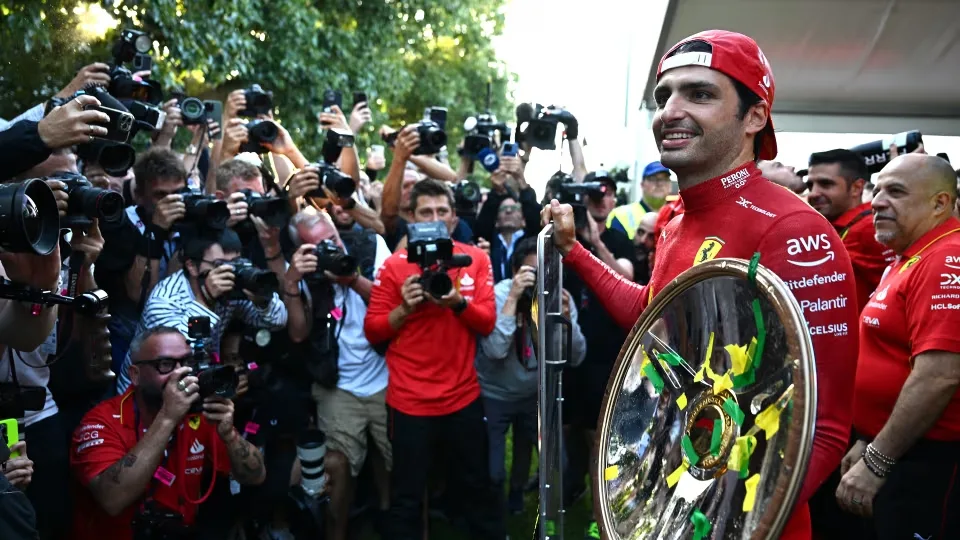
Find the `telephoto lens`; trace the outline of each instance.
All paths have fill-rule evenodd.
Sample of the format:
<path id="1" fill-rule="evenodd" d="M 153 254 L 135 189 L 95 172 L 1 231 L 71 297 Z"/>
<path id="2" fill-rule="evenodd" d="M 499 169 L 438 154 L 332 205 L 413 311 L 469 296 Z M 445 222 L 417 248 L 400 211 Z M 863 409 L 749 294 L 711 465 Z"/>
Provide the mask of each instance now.
<path id="1" fill-rule="evenodd" d="M 325 486 L 324 470 L 324 460 L 326 452 L 326 436 L 321 430 L 306 430 L 301 434 L 297 447 L 297 454 L 301 464 L 301 487 L 304 492 L 311 497 L 316 497 L 322 493 Z"/>
<path id="2" fill-rule="evenodd" d="M 60 222 L 56 199 L 50 187 L 40 179 L 30 179 L 19 183 L 0 184 L 0 252 L 25 253 L 33 253 L 39 255 L 47 255 L 53 251 L 59 239 Z"/>

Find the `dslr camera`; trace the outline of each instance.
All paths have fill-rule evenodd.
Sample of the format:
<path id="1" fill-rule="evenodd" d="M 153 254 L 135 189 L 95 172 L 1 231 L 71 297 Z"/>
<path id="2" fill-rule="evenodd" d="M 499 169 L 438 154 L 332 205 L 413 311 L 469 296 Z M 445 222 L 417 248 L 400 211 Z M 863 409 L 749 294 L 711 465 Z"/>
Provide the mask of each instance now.
<path id="1" fill-rule="evenodd" d="M 269 114 L 273 107 L 272 99 L 273 97 L 273 92 L 264 91 L 259 84 L 252 84 L 244 93 L 246 104 L 245 108 L 237 113 L 239 117 L 248 117 L 253 118 L 262 114 Z"/>
<path id="2" fill-rule="evenodd" d="M 408 240 L 407 257 L 409 262 L 416 264 L 421 267 L 422 273 L 418 281 L 427 293 L 436 298 L 440 298 L 451 292 L 454 283 L 447 273 L 449 269 L 466 267 L 472 264 L 472 259 L 469 255 L 453 254 L 453 244 L 445 224 L 439 221 L 433 222 L 408 224 L 407 236 Z"/>
<path id="3" fill-rule="evenodd" d="M 545 107 L 539 104 L 522 104 L 516 109 L 518 126 L 517 143 L 525 142 L 531 146 L 545 150 L 556 150 L 556 136 L 558 123 L 562 123 L 566 126 L 570 139 L 576 138 L 576 134 L 578 123 L 575 117 L 569 112 L 564 109 L 555 106 Z"/>
<path id="4" fill-rule="evenodd" d="M 243 258 L 238 258 L 224 264 L 230 264 L 235 278 L 233 290 L 230 295 L 230 299 L 237 300 L 246 300 L 247 298 L 243 291 L 247 290 L 259 297 L 270 297 L 279 290 L 279 282 L 277 277 L 273 272 L 256 267 L 250 260 Z"/>
<path id="5" fill-rule="evenodd" d="M 184 225 L 190 225 L 200 229 L 208 228 L 215 230 L 224 230 L 231 215 L 226 202 L 218 200 L 212 195 L 206 195 L 197 190 L 187 187 L 178 192 L 183 195 L 183 199 L 186 209 L 185 215 L 182 221 Z"/>
<path id="6" fill-rule="evenodd" d="M 179 102 L 178 106 L 181 110 L 183 125 L 199 125 L 206 126 L 208 119 L 212 120 L 218 124 L 222 124 L 222 102 L 214 100 L 206 100 L 202 101 L 198 98 L 188 97 Z M 221 130 L 215 138 L 223 137 Z"/>
<path id="7" fill-rule="evenodd" d="M 415 125 L 418 134 L 420 138 L 419 146 L 414 150 L 413 155 L 429 155 L 438 154 L 447 142 L 447 136 L 441 125 L 432 120 L 423 120 Z M 391 147 L 393 147 L 400 132 L 399 130 L 382 137 L 383 141 Z"/>
<path id="8" fill-rule="evenodd" d="M 261 218 L 268 225 L 274 227 L 282 227 L 287 224 L 290 216 L 290 209 L 288 201 L 286 197 L 268 197 L 249 189 L 246 189 L 241 191 L 245 196 L 245 201 L 248 206 L 248 214 L 254 216 Z"/>
<path id="9" fill-rule="evenodd" d="M 317 168 L 321 186 L 324 186 L 338 197 L 342 199 L 350 198 L 356 190 L 356 184 L 351 176 L 344 173 L 333 164 L 338 160 L 343 148 L 350 148 L 354 146 L 354 136 L 332 129 L 327 131 L 321 152 L 322 156 L 321 161 L 310 165 Z M 310 199 L 327 199 L 326 193 L 320 188 L 305 195 Z"/>
<path id="10" fill-rule="evenodd" d="M 264 154 L 270 151 L 262 144 L 274 142 L 279 134 L 279 130 L 276 124 L 269 120 L 254 119 L 247 123 L 248 137 L 247 141 L 241 145 L 240 152 L 250 152 L 258 154 Z"/>
<path id="11" fill-rule="evenodd" d="M 324 272 L 328 271 L 335 275 L 344 277 L 354 275 L 358 270 L 358 263 L 355 257 L 346 254 L 344 250 L 332 240 L 328 239 L 323 241 L 317 245 L 315 251 L 318 261 L 317 271 L 307 278 L 313 282 L 319 282 L 326 279 Z"/>
<path id="12" fill-rule="evenodd" d="M 116 223 L 124 217 L 125 204 L 121 194 L 93 186 L 85 176 L 68 172 L 60 172 L 49 178 L 63 182 L 66 186 L 64 190 L 69 196 L 67 215 L 60 220 L 60 228 L 81 228 L 85 229 L 92 224 L 92 218 L 109 223 Z"/>
<path id="13" fill-rule="evenodd" d="M 560 184 L 558 187 L 557 198 L 560 203 L 572 205 L 574 213 L 574 220 L 576 229 L 580 230 L 588 225 L 587 218 L 586 199 L 602 200 L 609 186 L 602 182 L 590 182 L 576 183 L 570 175 L 564 174 Z"/>
<path id="14" fill-rule="evenodd" d="M 110 73 L 111 82 L 108 88 L 109 93 L 123 104 L 136 120 L 135 127 L 155 131 L 161 128 L 165 119 L 165 113 L 158 106 L 162 101 L 163 95 L 159 82 L 150 80 L 135 80 L 131 71 L 123 65 L 133 61 L 135 69 L 147 69 L 152 62 L 147 52 L 152 48 L 152 41 L 146 33 L 136 30 L 124 29 L 113 48 L 113 62 Z"/>
<path id="15" fill-rule="evenodd" d="M 458 216 L 467 218 L 476 216 L 479 204 L 482 199 L 482 192 L 479 184 L 468 179 L 464 179 L 453 186 L 455 212 Z"/>
<path id="16" fill-rule="evenodd" d="M 912 152 L 923 142 L 921 132 L 915 130 L 898 134 L 885 138 L 856 146 L 850 149 L 863 159 L 870 174 L 878 173 L 891 159 L 890 154 L 890 146 L 896 144 L 900 155 Z"/>
<path id="17" fill-rule="evenodd" d="M 188 337 L 192 340 L 193 357 L 191 363 L 192 375 L 198 378 L 198 382 L 200 399 L 195 402 L 191 408 L 190 413 L 198 413 L 202 411 L 202 400 L 208 397 L 217 396 L 228 399 L 236 394 L 239 378 L 233 367 L 214 363 L 206 349 L 207 342 L 211 335 L 210 317 L 191 317 L 188 321 Z"/>

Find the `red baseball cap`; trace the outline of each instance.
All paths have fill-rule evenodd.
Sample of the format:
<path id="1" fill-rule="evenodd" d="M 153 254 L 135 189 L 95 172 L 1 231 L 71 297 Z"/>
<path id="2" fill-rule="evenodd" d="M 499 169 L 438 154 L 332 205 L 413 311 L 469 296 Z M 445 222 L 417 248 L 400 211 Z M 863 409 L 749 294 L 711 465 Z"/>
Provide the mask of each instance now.
<path id="1" fill-rule="evenodd" d="M 657 80 L 667 70 L 679 67 L 699 65 L 716 70 L 743 84 L 758 96 L 772 109 L 775 90 L 774 76 L 768 61 L 756 42 L 751 38 L 742 34 L 723 30 L 708 30 L 690 36 L 682 40 L 670 49 L 663 57 L 658 65 Z M 758 135 L 762 139 L 758 159 L 773 160 L 777 153 L 777 146 L 772 119 L 768 116 L 768 123 Z M 710 44 L 712 52 L 687 52 L 671 55 L 679 46 L 693 41 L 700 41 Z"/>

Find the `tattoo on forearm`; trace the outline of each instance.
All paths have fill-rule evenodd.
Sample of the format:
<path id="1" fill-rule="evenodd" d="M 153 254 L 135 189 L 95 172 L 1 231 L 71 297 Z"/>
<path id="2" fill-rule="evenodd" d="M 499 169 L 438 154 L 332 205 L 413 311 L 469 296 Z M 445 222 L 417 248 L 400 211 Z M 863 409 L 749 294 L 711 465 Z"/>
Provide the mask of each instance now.
<path id="1" fill-rule="evenodd" d="M 259 452 L 254 450 L 252 444 L 239 437 L 227 447 L 231 458 L 231 470 L 235 480 L 241 483 L 250 482 L 254 482 L 260 479 L 264 472 L 264 466 L 263 459 Z"/>
<path id="2" fill-rule="evenodd" d="M 126 455 L 108 468 L 104 473 L 105 477 L 109 479 L 115 484 L 119 484 L 121 475 L 124 469 L 130 468 L 136 463 L 137 456 L 131 453 Z"/>

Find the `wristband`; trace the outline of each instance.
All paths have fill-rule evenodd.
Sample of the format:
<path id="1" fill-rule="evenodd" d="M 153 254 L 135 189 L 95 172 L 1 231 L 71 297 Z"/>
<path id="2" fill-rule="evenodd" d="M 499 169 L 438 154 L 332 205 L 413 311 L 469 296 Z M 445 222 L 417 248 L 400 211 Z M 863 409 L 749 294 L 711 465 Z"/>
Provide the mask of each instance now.
<path id="1" fill-rule="evenodd" d="M 451 308 L 456 315 L 460 315 L 467 309 L 468 303 L 466 299 L 462 299 L 459 303 Z"/>

